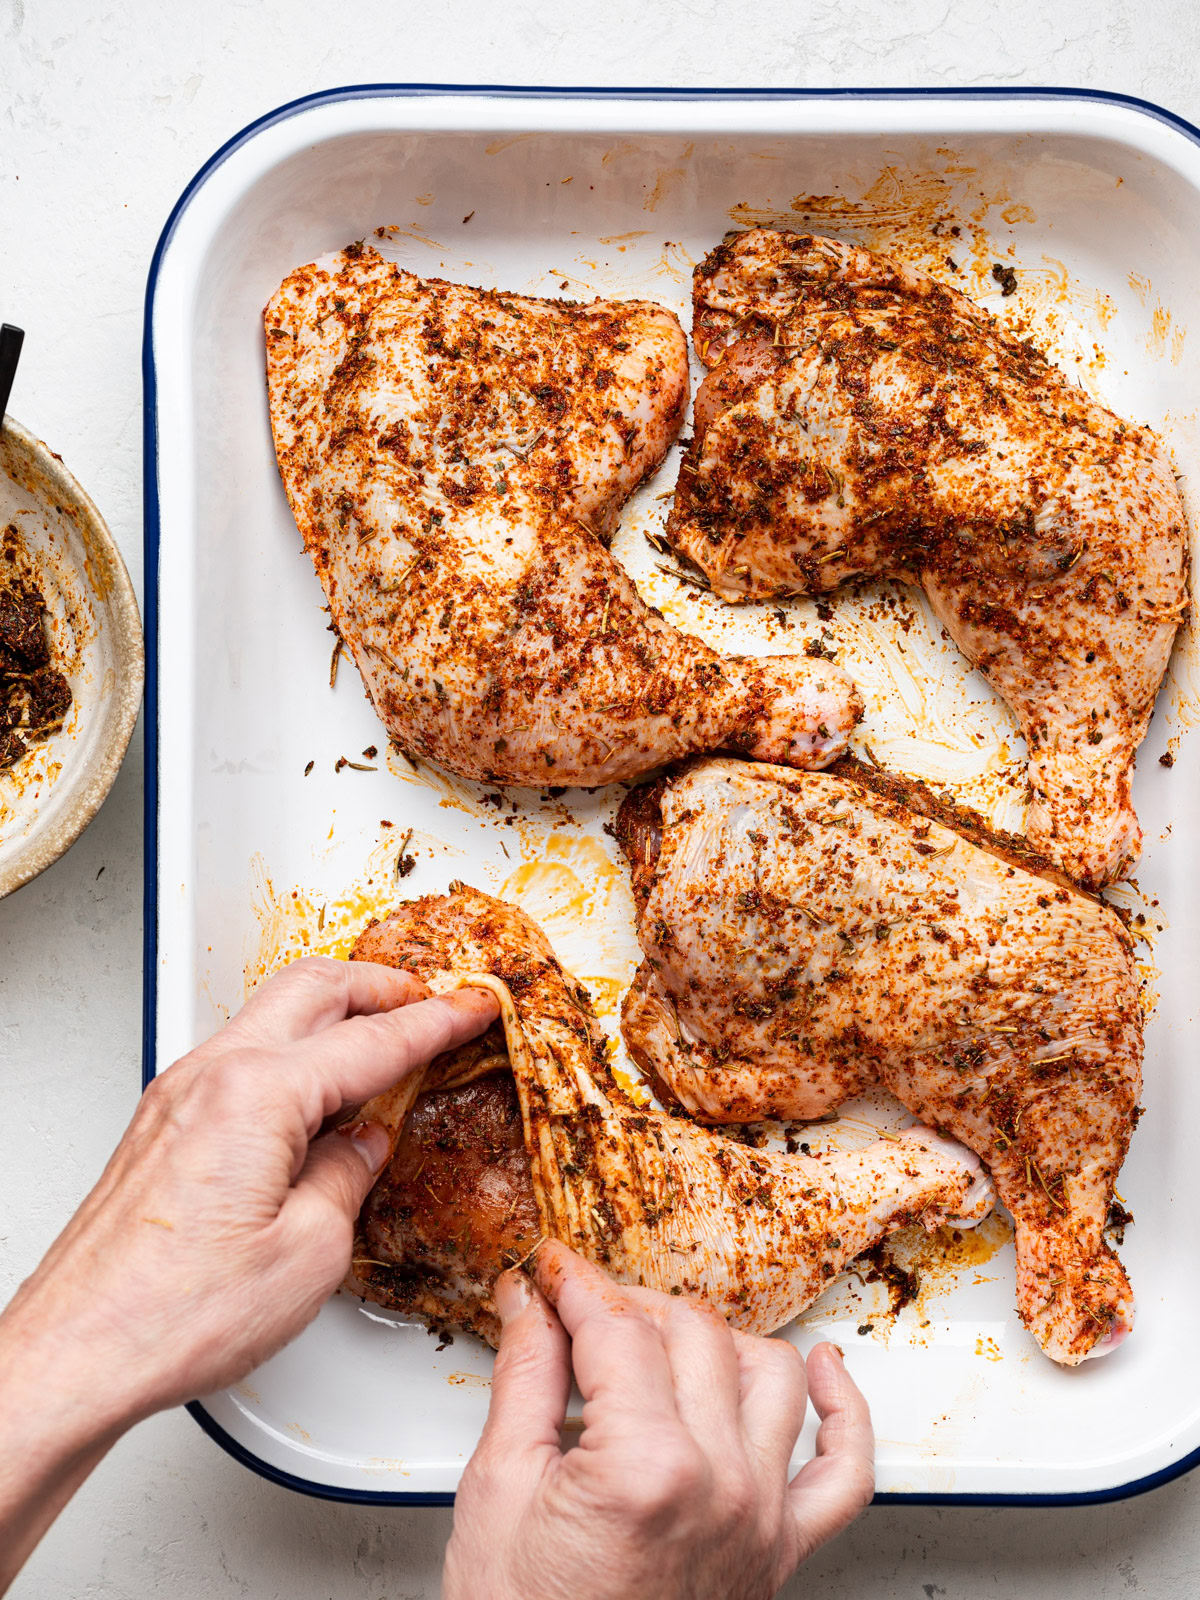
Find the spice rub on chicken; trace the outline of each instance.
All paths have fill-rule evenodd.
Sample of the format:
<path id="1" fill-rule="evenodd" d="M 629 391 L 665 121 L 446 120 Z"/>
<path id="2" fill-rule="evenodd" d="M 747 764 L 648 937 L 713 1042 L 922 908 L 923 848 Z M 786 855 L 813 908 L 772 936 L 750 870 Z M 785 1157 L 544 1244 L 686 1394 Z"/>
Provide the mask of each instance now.
<path id="1" fill-rule="evenodd" d="M 666 536 L 726 600 L 829 592 L 851 579 L 871 574 L 921 586 L 952 639 L 1013 709 L 1028 744 L 1031 800 L 1027 829 L 1032 844 L 1091 887 L 1120 877 L 1140 853 L 1140 830 L 1130 800 L 1130 774 L 1187 602 L 1188 539 L 1185 512 L 1166 451 L 1149 429 L 1120 420 L 964 295 L 901 263 L 812 234 L 758 229 L 728 238 L 695 271 L 693 341 L 709 373 L 696 396 L 694 442 L 684 465 Z"/>
<path id="2" fill-rule="evenodd" d="M 918 782 L 886 777 L 847 759 L 833 773 L 801 774 L 765 765 L 715 758 L 632 792 L 621 807 L 616 832 L 631 865 L 643 962 L 624 1004 L 622 1028 L 632 1055 L 682 1108 L 711 1122 L 820 1116 L 869 1084 L 882 1082 L 923 1122 L 962 1142 L 983 1159 L 1016 1223 L 1018 1309 L 1046 1354 L 1066 1365 L 1112 1349 L 1132 1326 L 1133 1298 L 1124 1269 L 1102 1237 L 1135 1122 L 1141 1084 L 1142 1016 L 1130 938 L 1116 913 L 1012 838 L 990 839 L 980 819 L 943 806 Z"/>
<path id="3" fill-rule="evenodd" d="M 409 968 L 438 991 L 462 981 L 489 987 L 500 1000 L 508 1064 L 498 1075 L 495 1050 L 481 1049 L 473 1063 L 448 1056 L 434 1066 L 444 1086 L 418 1099 L 399 1136 L 394 1157 L 363 1208 L 348 1288 L 374 1301 L 422 1316 L 436 1326 L 465 1326 L 495 1342 L 498 1330 L 490 1291 L 498 1272 L 527 1258 L 542 1237 L 556 1237 L 625 1282 L 703 1296 L 739 1328 L 765 1334 L 789 1321 L 819 1296 L 842 1267 L 893 1229 L 918 1222 L 933 1228 L 951 1216 L 975 1223 L 992 1207 L 991 1189 L 972 1154 L 924 1129 L 825 1160 L 746 1147 L 724 1135 L 628 1101 L 609 1072 L 606 1045 L 584 991 L 561 969 L 542 933 L 520 909 L 460 885 L 449 894 L 411 902 L 362 934 L 353 957 Z"/>
<path id="4" fill-rule="evenodd" d="M 842 669 L 802 657 L 727 658 L 670 626 L 645 602 L 605 546 L 624 500 L 660 465 L 685 413 L 688 374 L 685 339 L 673 315 L 646 302 L 543 300 L 418 278 L 360 244 L 291 273 L 265 312 L 270 413 L 281 476 L 300 531 L 326 592 L 336 633 L 354 658 L 375 708 L 398 746 L 469 778 L 524 784 L 593 785 L 634 776 L 691 752 L 727 747 L 793 765 L 821 764 L 840 753 L 862 707 Z"/>
<path id="5" fill-rule="evenodd" d="M 531 1254 L 542 1235 L 523 1138 L 520 1106 L 511 1072 L 494 1073 L 451 1090 L 436 1090 L 420 1095 L 404 1125 L 392 1161 L 370 1195 L 359 1220 L 348 1287 L 368 1300 L 423 1318 L 434 1328 L 464 1328 L 497 1345 L 500 1330 L 490 1292 L 499 1271 Z"/>

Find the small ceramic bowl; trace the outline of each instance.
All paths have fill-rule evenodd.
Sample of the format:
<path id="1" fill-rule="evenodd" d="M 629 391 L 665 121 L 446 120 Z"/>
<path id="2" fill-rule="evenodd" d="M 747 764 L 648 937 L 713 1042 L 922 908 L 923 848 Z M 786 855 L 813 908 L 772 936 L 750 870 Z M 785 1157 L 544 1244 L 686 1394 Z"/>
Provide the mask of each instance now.
<path id="1" fill-rule="evenodd" d="M 138 607 L 123 560 L 97 508 L 53 451 L 8 416 L 0 430 L 0 531 L 15 525 L 19 544 L 35 572 L 46 603 L 54 662 L 71 683 L 72 703 L 60 732 L 31 746 L 17 763 L 0 772 L 0 898 L 28 882 L 66 852 L 94 817 L 114 782 L 136 721 L 144 683 L 144 645 Z"/>

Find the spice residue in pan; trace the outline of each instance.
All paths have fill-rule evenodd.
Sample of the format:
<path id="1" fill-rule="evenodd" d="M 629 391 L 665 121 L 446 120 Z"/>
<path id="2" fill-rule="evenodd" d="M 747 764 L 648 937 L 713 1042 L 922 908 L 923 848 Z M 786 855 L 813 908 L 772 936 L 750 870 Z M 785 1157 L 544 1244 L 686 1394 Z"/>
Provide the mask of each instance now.
<path id="1" fill-rule="evenodd" d="M 978 1284 L 990 1280 L 981 1270 L 1011 1242 L 1014 1230 L 1006 1214 L 997 1210 L 975 1229 L 965 1230 L 942 1226 L 930 1234 L 919 1228 L 902 1229 L 851 1264 L 841 1278 L 800 1320 L 800 1325 L 816 1329 L 832 1322 L 853 1322 L 859 1337 L 886 1337 L 901 1318 L 910 1338 L 922 1339 L 922 1330 L 931 1327 L 938 1315 L 937 1302 L 964 1280 Z"/>
<path id="2" fill-rule="evenodd" d="M 429 853 L 427 836 L 405 827 L 397 840 L 393 824 L 372 852 L 362 877 L 336 897 L 305 887 L 278 890 L 262 856 L 256 855 L 251 864 L 255 890 L 251 900 L 259 935 L 244 967 L 244 994 L 246 998 L 267 978 L 298 957 L 317 955 L 345 959 L 368 920 L 386 916 L 396 901 L 421 892 L 398 884 L 398 865 L 406 878 L 414 866 L 404 871 L 402 863 L 418 863 L 421 856 Z M 441 854 L 445 847 L 438 841 L 436 847 Z"/>

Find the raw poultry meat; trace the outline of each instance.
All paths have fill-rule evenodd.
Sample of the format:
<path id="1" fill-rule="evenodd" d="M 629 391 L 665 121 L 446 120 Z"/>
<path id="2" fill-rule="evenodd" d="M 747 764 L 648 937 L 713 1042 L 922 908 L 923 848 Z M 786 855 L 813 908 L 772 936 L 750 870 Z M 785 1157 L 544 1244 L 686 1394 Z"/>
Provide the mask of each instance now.
<path id="1" fill-rule="evenodd" d="M 491 1288 L 498 1271 L 529 1256 L 542 1236 L 556 1236 L 626 1282 L 704 1296 L 738 1327 L 765 1334 L 789 1321 L 815 1299 L 844 1265 L 895 1227 L 918 1221 L 931 1228 L 958 1212 L 969 1225 L 992 1206 L 991 1188 L 971 1153 L 923 1129 L 828 1161 L 758 1149 L 627 1099 L 609 1071 L 607 1047 L 584 990 L 562 971 L 541 931 L 518 908 L 457 884 L 449 895 L 411 902 L 360 936 L 353 957 L 407 967 L 437 990 L 464 981 L 490 988 L 499 999 L 511 1073 L 480 1077 L 497 1066 L 494 1050 L 482 1049 L 473 1063 L 443 1062 L 442 1076 L 463 1086 L 420 1098 L 402 1132 L 392 1162 L 363 1209 L 349 1287 L 370 1299 L 496 1338 Z"/>
<path id="2" fill-rule="evenodd" d="M 394 1157 L 367 1201 L 359 1223 L 348 1287 L 365 1298 L 426 1319 L 434 1328 L 464 1327 L 497 1344 L 499 1331 L 491 1295 L 495 1278 L 504 1267 L 528 1256 L 542 1235 L 523 1137 L 520 1106 L 511 1072 L 505 1069 L 454 1089 L 422 1092 L 402 1130 Z"/>
<path id="3" fill-rule="evenodd" d="M 1130 800 L 1130 775 L 1188 599 L 1186 515 L 1167 453 L 1148 428 L 1125 422 L 1071 383 L 1039 353 L 960 293 L 894 260 L 811 234 L 757 229 L 728 238 L 695 270 L 693 339 L 698 356 L 711 369 L 696 397 L 694 443 L 683 466 L 667 534 L 676 551 L 702 569 L 714 592 L 728 600 L 830 592 L 848 580 L 873 575 L 920 585 L 953 640 L 1014 710 L 1027 743 L 1031 800 L 1026 831 L 1033 845 L 1092 887 L 1121 876 L 1140 853 L 1140 832 Z"/>
<path id="4" fill-rule="evenodd" d="M 670 626 L 644 601 L 605 546 L 625 498 L 663 462 L 687 401 L 687 346 L 675 317 L 652 303 L 603 301 L 580 305 L 480 290 L 412 275 L 360 244 L 291 273 L 265 310 L 270 414 L 281 474 L 296 520 L 327 596 L 336 634 L 353 656 L 378 713 L 400 749 L 472 778 L 532 785 L 593 785 L 639 774 L 689 752 L 726 748 L 796 765 L 820 764 L 840 752 L 862 708 L 841 669 L 802 657 L 726 658 Z"/>
<path id="5" fill-rule="evenodd" d="M 704 760 L 627 796 L 618 819 L 617 835 L 630 861 L 644 961 L 624 1005 L 623 1027 L 628 1046 L 668 1101 L 711 1122 L 818 1116 L 871 1082 L 881 1081 L 918 1117 L 981 1155 L 1015 1221 L 1019 1313 L 1046 1353 L 1067 1365 L 1113 1345 L 1132 1326 L 1133 1300 L 1124 1271 L 1102 1236 L 1137 1114 L 1143 1020 L 1129 935 L 1115 913 L 1015 840 L 991 837 L 977 818 L 947 808 L 918 782 L 894 780 L 846 758 L 835 772 L 809 775 L 728 759 Z"/>

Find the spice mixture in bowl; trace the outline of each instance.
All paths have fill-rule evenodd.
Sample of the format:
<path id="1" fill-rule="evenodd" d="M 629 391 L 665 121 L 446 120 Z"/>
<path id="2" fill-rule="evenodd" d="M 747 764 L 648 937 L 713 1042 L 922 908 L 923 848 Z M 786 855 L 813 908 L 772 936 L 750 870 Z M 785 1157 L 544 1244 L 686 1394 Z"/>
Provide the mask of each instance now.
<path id="1" fill-rule="evenodd" d="M 23 885 L 64 853 L 89 823 L 112 786 L 130 738 L 140 704 L 144 674 L 143 642 L 137 603 L 119 551 L 95 506 L 53 452 L 8 416 L 0 433 L 0 897 Z"/>

